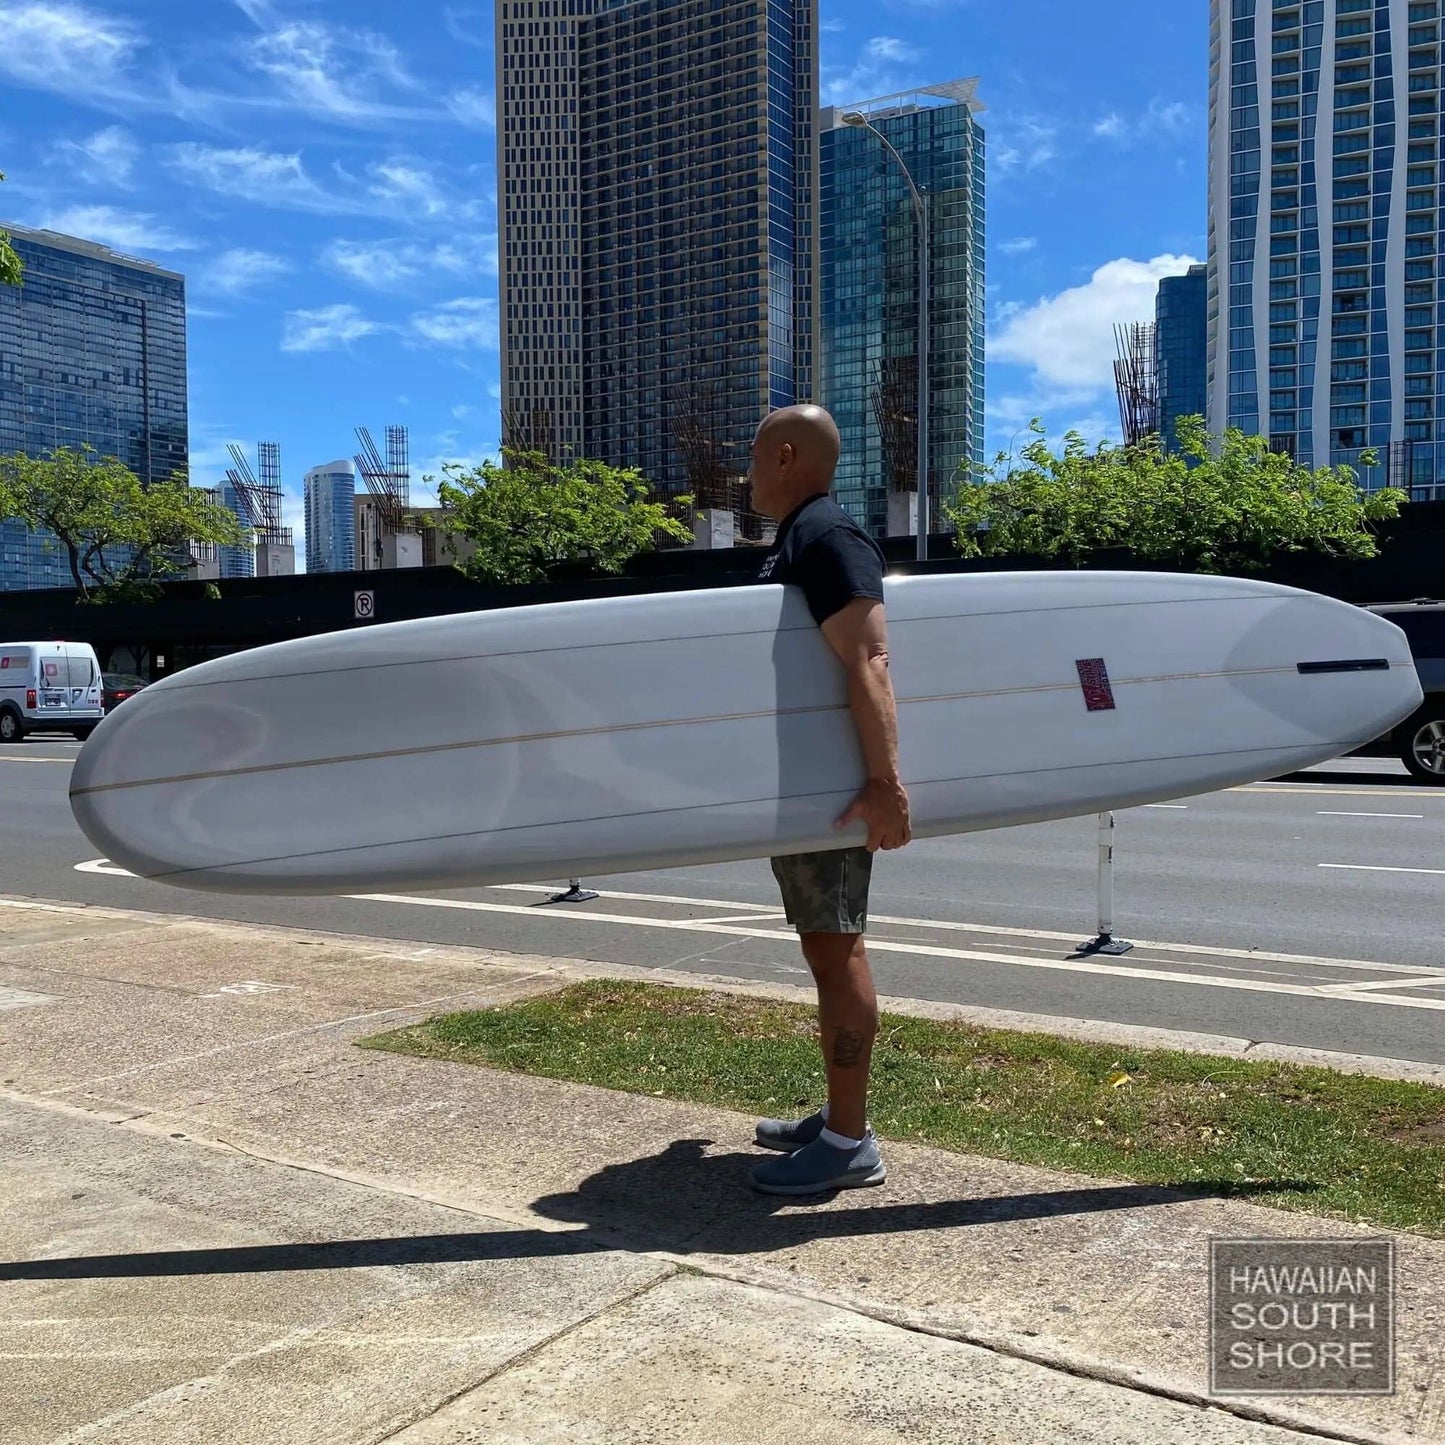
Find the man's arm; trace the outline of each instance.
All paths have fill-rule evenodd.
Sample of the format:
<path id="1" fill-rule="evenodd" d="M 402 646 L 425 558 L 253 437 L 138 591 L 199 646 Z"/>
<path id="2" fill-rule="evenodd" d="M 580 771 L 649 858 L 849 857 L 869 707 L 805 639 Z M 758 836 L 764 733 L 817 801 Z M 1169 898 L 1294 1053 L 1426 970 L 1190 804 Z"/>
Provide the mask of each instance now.
<path id="1" fill-rule="evenodd" d="M 898 849 L 912 840 L 908 800 L 900 778 L 896 704 L 889 673 L 889 658 L 884 605 L 874 598 L 857 597 L 822 623 L 823 634 L 846 668 L 850 709 L 857 731 L 868 777 L 863 790 L 837 823 L 840 828 L 860 818 L 869 824 L 869 851 Z"/>

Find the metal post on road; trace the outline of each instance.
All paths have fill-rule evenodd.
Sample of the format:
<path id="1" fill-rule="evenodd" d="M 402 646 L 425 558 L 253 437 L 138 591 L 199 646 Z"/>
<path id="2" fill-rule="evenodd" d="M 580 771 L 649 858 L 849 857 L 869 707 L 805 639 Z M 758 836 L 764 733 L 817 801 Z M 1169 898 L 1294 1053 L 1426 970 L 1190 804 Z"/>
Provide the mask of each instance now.
<path id="1" fill-rule="evenodd" d="M 600 896 L 597 892 L 583 888 L 579 879 L 570 879 L 568 890 L 554 895 L 547 901 L 552 904 L 567 903 L 577 903 L 595 900 Z"/>
<path id="2" fill-rule="evenodd" d="M 1111 810 L 1098 814 L 1098 933 L 1094 939 L 1081 945 L 1076 956 L 1090 956 L 1097 955 L 1120 956 L 1132 950 L 1134 944 L 1113 937 L 1113 880 L 1115 815 Z"/>
<path id="3" fill-rule="evenodd" d="M 918 235 L 918 397 L 916 545 L 916 555 L 919 562 L 928 560 L 930 451 L 929 440 L 930 416 L 930 325 L 931 260 L 928 195 L 916 183 L 908 166 L 894 145 L 861 112 L 848 112 L 839 117 L 844 125 L 867 130 L 875 136 L 899 166 L 909 187 L 916 218 Z"/>

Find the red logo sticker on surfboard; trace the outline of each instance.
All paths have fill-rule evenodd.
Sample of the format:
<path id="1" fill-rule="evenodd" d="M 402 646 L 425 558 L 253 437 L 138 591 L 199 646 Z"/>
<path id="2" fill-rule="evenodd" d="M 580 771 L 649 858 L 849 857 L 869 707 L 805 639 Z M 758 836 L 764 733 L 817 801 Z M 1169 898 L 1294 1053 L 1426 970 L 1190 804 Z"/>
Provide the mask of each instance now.
<path id="1" fill-rule="evenodd" d="M 1090 712 L 1116 709 L 1116 705 L 1105 661 L 1101 658 L 1076 660 L 1076 665 L 1087 708 Z"/>

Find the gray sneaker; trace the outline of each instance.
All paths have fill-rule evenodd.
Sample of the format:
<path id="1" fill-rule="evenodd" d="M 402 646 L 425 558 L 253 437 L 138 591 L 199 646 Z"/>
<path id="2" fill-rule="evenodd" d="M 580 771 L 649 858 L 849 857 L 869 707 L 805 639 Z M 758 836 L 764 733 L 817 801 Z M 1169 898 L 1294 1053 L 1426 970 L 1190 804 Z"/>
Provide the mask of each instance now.
<path id="1" fill-rule="evenodd" d="M 883 1183 L 887 1172 L 875 1137 L 870 1129 L 865 1138 L 852 1150 L 837 1148 L 819 1138 L 783 1158 L 765 1161 L 752 1171 L 753 1186 L 761 1192 L 779 1195 L 811 1195 L 839 1189 L 875 1186 Z"/>
<path id="2" fill-rule="evenodd" d="M 760 1147 L 787 1152 L 792 1152 L 816 1140 L 826 1125 L 821 1112 L 816 1112 L 804 1118 L 793 1121 L 765 1119 L 759 1121 L 756 1128 L 755 1141 Z"/>

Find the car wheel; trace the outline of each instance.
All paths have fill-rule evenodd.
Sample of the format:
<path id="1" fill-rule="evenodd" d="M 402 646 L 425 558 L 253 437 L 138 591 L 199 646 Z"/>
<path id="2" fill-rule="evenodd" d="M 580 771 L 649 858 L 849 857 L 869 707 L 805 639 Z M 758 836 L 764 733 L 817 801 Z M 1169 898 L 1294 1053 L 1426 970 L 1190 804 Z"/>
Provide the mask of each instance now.
<path id="1" fill-rule="evenodd" d="M 83 742 L 89 738 L 94 731 L 94 725 L 88 725 L 74 729 L 74 735 L 78 741 Z"/>
<path id="2" fill-rule="evenodd" d="M 1403 730 L 1402 760 L 1414 778 L 1421 782 L 1436 785 L 1445 785 L 1445 711 L 1431 715 L 1422 715 L 1408 723 Z"/>
<path id="3" fill-rule="evenodd" d="M 18 715 L 10 710 L 0 711 L 0 744 L 11 744 L 21 742 L 25 735 L 24 725 Z"/>

